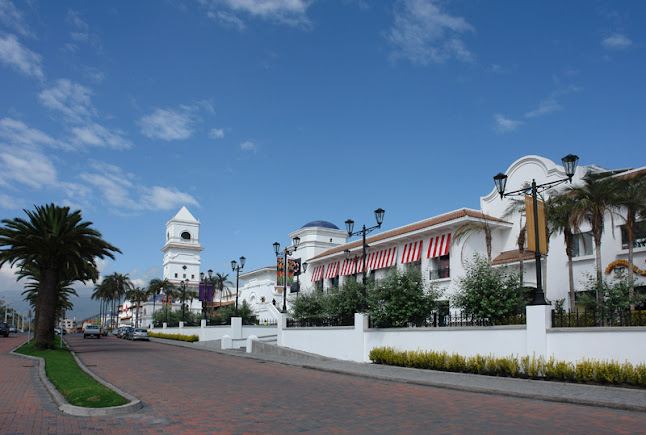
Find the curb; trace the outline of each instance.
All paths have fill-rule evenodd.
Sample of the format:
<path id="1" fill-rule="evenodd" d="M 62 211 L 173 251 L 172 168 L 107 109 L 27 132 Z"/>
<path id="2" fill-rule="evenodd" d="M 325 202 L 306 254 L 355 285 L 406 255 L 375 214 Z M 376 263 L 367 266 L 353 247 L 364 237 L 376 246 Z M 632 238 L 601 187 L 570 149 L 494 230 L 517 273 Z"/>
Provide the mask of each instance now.
<path id="1" fill-rule="evenodd" d="M 61 412 L 71 415 L 85 417 L 90 417 L 113 416 L 131 413 L 140 409 L 144 406 L 141 401 L 133 396 L 120 390 L 120 389 L 95 375 L 86 367 L 69 347 L 68 348 L 74 359 L 81 369 L 96 381 L 106 387 L 127 399 L 129 403 L 115 407 L 97 408 L 88 408 L 71 405 L 65 398 L 56 388 L 47 377 L 45 369 L 46 364 L 44 358 L 17 353 L 14 351 L 26 343 L 24 343 L 11 350 L 9 353 L 16 356 L 37 361 L 38 361 L 38 375 L 40 380 Z"/>

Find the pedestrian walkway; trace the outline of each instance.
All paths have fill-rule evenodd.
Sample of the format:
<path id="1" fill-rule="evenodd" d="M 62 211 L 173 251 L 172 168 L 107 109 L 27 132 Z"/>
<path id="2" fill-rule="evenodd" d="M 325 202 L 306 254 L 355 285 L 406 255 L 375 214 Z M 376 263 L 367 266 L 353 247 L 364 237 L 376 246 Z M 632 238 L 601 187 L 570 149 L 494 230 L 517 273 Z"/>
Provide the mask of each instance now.
<path id="1" fill-rule="evenodd" d="M 336 373 L 400 382 L 472 392 L 492 394 L 549 401 L 646 412 L 646 390 L 548 381 L 477 375 L 408 368 L 346 361 L 328 358 L 302 353 L 291 351 L 288 357 L 265 352 L 261 350 L 251 353 L 233 350 L 225 351 L 204 346 L 204 350 L 237 355 L 241 357 L 269 361 L 282 364 Z M 185 345 L 192 348 L 200 347 L 199 343 Z M 258 348 L 265 349 L 272 345 L 263 344 Z M 163 341 L 170 344 L 177 344 L 167 339 Z"/>

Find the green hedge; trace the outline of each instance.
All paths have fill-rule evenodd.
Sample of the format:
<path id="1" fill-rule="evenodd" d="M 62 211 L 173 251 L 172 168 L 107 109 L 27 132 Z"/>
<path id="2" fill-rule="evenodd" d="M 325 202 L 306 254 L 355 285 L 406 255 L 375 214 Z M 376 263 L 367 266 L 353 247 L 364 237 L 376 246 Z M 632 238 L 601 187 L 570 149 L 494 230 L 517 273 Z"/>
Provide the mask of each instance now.
<path id="1" fill-rule="evenodd" d="M 542 357 L 536 358 L 532 356 L 499 358 L 491 355 L 486 356 L 478 355 L 467 357 L 442 351 L 403 351 L 390 347 L 378 347 L 371 350 L 369 357 L 372 363 L 433 370 L 502 376 L 562 381 L 569 382 L 607 384 L 646 387 L 646 364 L 634 365 L 628 362 L 621 364 L 615 361 L 605 361 L 585 360 L 575 363 L 557 361 L 553 357 L 548 360 Z"/>
<path id="2" fill-rule="evenodd" d="M 182 341 L 189 342 L 194 342 L 199 341 L 199 335 L 190 335 L 172 334 L 156 333 L 150 332 L 147 334 L 151 337 L 167 339 Z"/>

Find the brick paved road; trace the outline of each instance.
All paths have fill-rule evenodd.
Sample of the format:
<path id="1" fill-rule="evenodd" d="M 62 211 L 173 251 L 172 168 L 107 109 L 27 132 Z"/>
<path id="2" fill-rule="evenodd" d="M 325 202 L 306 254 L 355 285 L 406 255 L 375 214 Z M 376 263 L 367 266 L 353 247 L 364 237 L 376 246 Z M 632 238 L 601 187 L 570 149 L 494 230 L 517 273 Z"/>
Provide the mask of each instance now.
<path id="1" fill-rule="evenodd" d="M 72 335 L 68 339 L 82 360 L 101 377 L 144 401 L 145 408 L 131 415 L 111 418 L 84 418 L 60 415 L 38 388 L 37 382 L 24 360 L 6 354 L 8 340 L 18 344 L 16 337 L 0 341 L 0 367 L 9 367 L 8 373 L 0 371 L 2 397 L 19 397 L 7 404 L 14 409 L 0 411 L 0 433 L 33 433 L 136 432 L 190 433 L 201 432 L 251 433 L 256 432 L 340 432 L 411 433 L 415 432 L 452 433 L 461 431 L 507 433 L 553 432 L 580 433 L 643 433 L 646 423 L 646 414 L 455 391 L 327 373 L 148 342 L 130 342 L 113 338 L 92 340 Z"/>

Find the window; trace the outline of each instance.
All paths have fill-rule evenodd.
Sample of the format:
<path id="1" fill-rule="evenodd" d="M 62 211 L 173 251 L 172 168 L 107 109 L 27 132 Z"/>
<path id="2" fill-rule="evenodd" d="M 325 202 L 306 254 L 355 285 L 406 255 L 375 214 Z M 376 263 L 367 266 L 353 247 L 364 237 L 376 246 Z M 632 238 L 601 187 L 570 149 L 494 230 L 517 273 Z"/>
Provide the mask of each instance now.
<path id="1" fill-rule="evenodd" d="M 432 280 L 437 279 L 450 278 L 450 258 L 448 254 L 443 256 L 437 257 L 432 259 L 431 264 L 430 279 Z"/>
<path id="2" fill-rule="evenodd" d="M 407 263 L 406 264 L 406 270 L 416 270 L 420 272 L 421 272 L 421 260 L 417 260 L 419 261 L 415 261 Z"/>
<path id="3" fill-rule="evenodd" d="M 176 272 L 174 275 L 175 278 L 178 278 L 178 274 Z"/>
<path id="4" fill-rule="evenodd" d="M 339 277 L 338 275 L 334 277 L 329 279 L 329 287 L 338 287 L 339 285 Z"/>
<path id="5" fill-rule="evenodd" d="M 195 279 L 195 275 L 193 273 L 191 276 L 192 281 L 193 280 Z"/>
<path id="6" fill-rule="evenodd" d="M 320 281 L 315 281 L 315 290 L 318 291 L 322 292 L 323 290 L 323 280 L 318 280 Z"/>
<path id="7" fill-rule="evenodd" d="M 646 247 L 646 221 L 636 222 L 635 229 L 635 233 L 634 235 L 635 239 L 633 247 L 636 248 L 642 247 Z M 622 245 L 622 249 L 628 249 L 629 241 L 628 233 L 626 225 L 622 225 L 621 228 Z"/>
<path id="8" fill-rule="evenodd" d="M 185 240 L 190 240 L 191 238 L 191 236 L 189 232 L 185 231 L 181 233 L 181 238 Z"/>
<path id="9" fill-rule="evenodd" d="M 573 257 L 577 257 L 593 255 L 593 246 L 592 231 L 587 232 L 574 234 L 573 245 Z"/>

